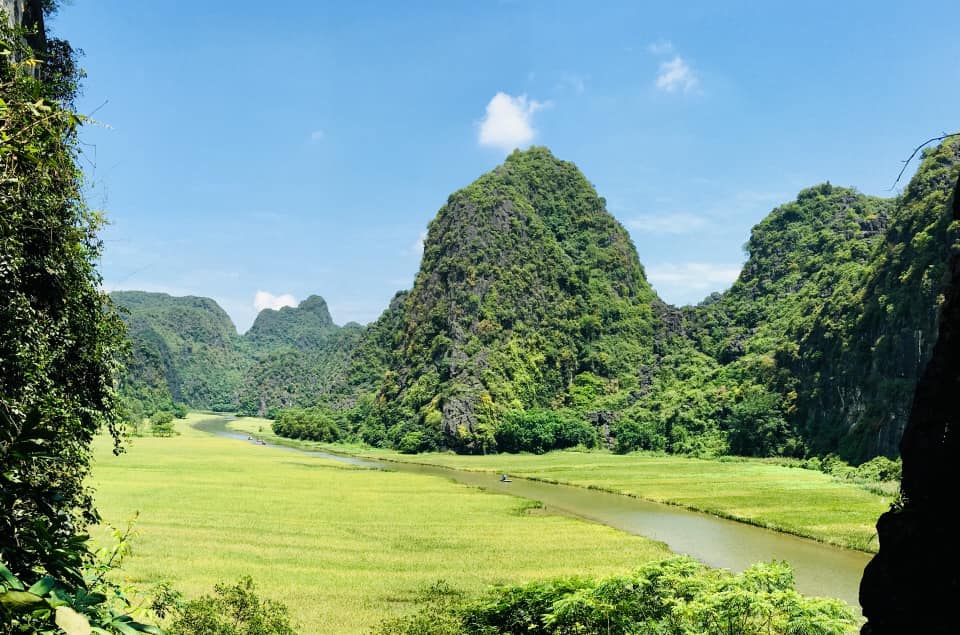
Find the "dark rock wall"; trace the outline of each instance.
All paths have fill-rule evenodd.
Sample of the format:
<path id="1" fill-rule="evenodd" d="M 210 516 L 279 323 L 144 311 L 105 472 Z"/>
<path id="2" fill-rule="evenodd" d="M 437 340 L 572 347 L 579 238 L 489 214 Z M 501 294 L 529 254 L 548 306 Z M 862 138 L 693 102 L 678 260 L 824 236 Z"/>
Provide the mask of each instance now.
<path id="1" fill-rule="evenodd" d="M 860 599 L 867 622 L 862 631 L 864 635 L 920 633 L 943 634 L 960 632 L 956 603 L 960 598 L 960 544 L 957 539 L 955 515 L 960 496 L 960 446 L 958 442 L 960 379 L 960 254 L 955 249 L 950 258 L 950 282 L 940 317 L 939 336 L 931 359 L 916 389 L 911 414 L 900 445 L 903 461 L 902 502 L 880 517 L 877 525 L 881 549 L 866 568 L 860 591 Z M 960 222 L 960 183 L 958 179 L 953 198 L 953 219 Z"/>
<path id="2" fill-rule="evenodd" d="M 14 25 L 23 26 L 28 32 L 26 40 L 35 51 L 43 51 L 46 47 L 45 32 L 42 6 L 40 0 L 0 0 L 0 7 L 6 13 L 8 21 Z"/>

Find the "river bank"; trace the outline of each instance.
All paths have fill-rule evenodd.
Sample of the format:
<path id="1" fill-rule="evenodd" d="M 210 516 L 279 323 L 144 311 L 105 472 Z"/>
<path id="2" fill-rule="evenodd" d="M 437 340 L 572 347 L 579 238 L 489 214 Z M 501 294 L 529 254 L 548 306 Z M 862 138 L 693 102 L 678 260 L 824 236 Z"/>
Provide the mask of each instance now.
<path id="1" fill-rule="evenodd" d="M 467 470 L 412 461 L 395 461 L 366 453 L 367 465 L 401 472 L 435 476 L 486 489 L 541 502 L 547 511 L 575 516 L 664 542 L 672 551 L 689 555 L 711 566 L 740 571 L 759 561 L 780 560 L 789 562 L 794 569 L 798 589 L 803 593 L 836 597 L 856 606 L 860 576 L 870 556 L 863 552 L 835 547 L 795 536 L 672 506 L 586 487 L 546 482 L 542 479 L 530 479 L 518 472 L 511 472 L 512 482 L 502 483 L 497 472 L 479 469 Z M 275 438 L 256 418 L 229 421 L 210 422 L 203 427 L 208 432 L 245 438 L 248 434 L 272 444 L 276 441 L 286 442 L 282 447 L 333 460 L 342 455 L 325 453 L 324 449 L 343 450 L 342 446 L 321 446 L 317 444 L 299 444 L 306 447 L 296 448 L 297 442 Z"/>
<path id="2" fill-rule="evenodd" d="M 114 457 L 109 439 L 100 437 L 95 444 L 95 464 L 90 480 L 103 521 L 122 526 L 134 512 L 140 511 L 132 552 L 119 573 L 122 582 L 146 590 L 165 580 L 191 598 L 210 591 L 217 582 L 233 583 L 242 575 L 252 575 L 264 596 L 286 602 L 304 633 L 369 633 L 382 619 L 409 613 L 422 589 L 442 579 L 466 593 L 476 593 L 498 583 L 508 584 L 561 575 L 605 575 L 629 572 L 642 564 L 672 555 L 662 543 L 547 511 L 512 496 L 498 495 L 427 475 L 366 469 L 335 461 L 216 436 L 193 429 L 193 425 L 212 416 L 191 414 L 186 421 L 177 421 L 178 436 L 132 438 L 125 453 Z M 102 544 L 110 544 L 109 532 L 100 528 L 93 536 Z"/>
<path id="3" fill-rule="evenodd" d="M 594 489 L 680 507 L 841 547 L 874 554 L 878 546 L 875 527 L 876 520 L 894 500 L 819 472 L 773 464 L 758 460 L 723 461 L 640 453 L 619 455 L 598 451 L 558 451 L 542 455 L 506 454 L 471 456 L 442 453 L 410 455 L 358 445 L 313 443 L 282 438 L 273 434 L 268 419 L 241 418 L 230 424 L 236 430 L 259 435 L 277 444 L 395 462 L 402 462 L 499 474 L 504 472 L 529 479 Z"/>

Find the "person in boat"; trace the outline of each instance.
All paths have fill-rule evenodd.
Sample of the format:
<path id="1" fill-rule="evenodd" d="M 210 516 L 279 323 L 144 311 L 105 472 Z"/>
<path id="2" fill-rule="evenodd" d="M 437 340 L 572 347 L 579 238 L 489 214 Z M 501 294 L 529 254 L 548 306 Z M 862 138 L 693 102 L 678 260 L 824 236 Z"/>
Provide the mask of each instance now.
<path id="1" fill-rule="evenodd" d="M 511 481 L 506 473 L 502 473 L 500 479 L 501 482 L 511 482 Z"/>

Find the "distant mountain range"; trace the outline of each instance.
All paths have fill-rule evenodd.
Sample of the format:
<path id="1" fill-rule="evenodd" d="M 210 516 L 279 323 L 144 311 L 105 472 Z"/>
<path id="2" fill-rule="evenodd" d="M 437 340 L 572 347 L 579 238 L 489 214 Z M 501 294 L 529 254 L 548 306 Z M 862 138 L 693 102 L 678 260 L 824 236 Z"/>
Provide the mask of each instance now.
<path id="1" fill-rule="evenodd" d="M 650 286 L 628 232 L 605 210 L 605 202 L 573 164 L 556 159 L 545 147 L 514 152 L 504 164 L 451 196 L 429 226 L 421 267 L 411 291 L 399 293 L 379 320 L 368 326 L 335 326 L 323 298 L 312 296 L 296 307 L 262 311 L 249 331 L 240 337 L 226 313 L 210 299 L 138 292 L 113 292 L 114 303 L 124 308 L 134 350 L 120 389 L 133 412 L 148 412 L 177 403 L 263 415 L 286 407 L 320 406 L 337 412 L 360 408 L 364 439 L 393 447 L 414 434 L 420 449 L 446 447 L 471 452 L 496 448 L 495 431 L 552 412 L 592 424 L 615 450 L 646 449 L 713 454 L 795 455 L 837 453 L 855 462 L 879 454 L 895 455 L 917 378 L 933 347 L 948 254 L 958 235 L 949 218 L 960 175 L 960 144 L 952 140 L 928 152 L 903 195 L 886 200 L 828 184 L 814 186 L 773 211 L 753 229 L 747 247 L 749 258 L 733 287 L 694 306 L 677 308 L 662 302 Z"/>

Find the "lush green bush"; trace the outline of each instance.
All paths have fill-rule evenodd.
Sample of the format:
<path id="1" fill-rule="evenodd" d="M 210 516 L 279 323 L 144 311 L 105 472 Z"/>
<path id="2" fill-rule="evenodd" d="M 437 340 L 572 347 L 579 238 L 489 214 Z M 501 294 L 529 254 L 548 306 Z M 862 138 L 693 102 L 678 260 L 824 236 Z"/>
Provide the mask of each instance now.
<path id="1" fill-rule="evenodd" d="M 902 476 L 902 462 L 899 458 L 895 461 L 883 456 L 879 456 L 857 467 L 855 471 L 855 477 L 858 479 L 881 482 L 886 481 L 900 481 Z"/>
<path id="2" fill-rule="evenodd" d="M 164 411 L 159 411 L 150 416 L 151 432 L 154 436 L 168 437 L 175 434 L 174 423 L 173 425 L 174 416 L 170 412 Z"/>
<path id="3" fill-rule="evenodd" d="M 340 440 L 345 436 L 346 432 L 334 414 L 322 407 L 302 409 L 288 409 L 279 411 L 272 425 L 275 434 L 290 438 L 326 442 L 334 442 Z"/>
<path id="4" fill-rule="evenodd" d="M 86 635 L 92 632 L 102 635 L 136 635 L 140 633 L 163 635 L 163 631 L 153 625 L 139 621 L 134 617 L 143 612 L 137 602 L 132 600 L 127 590 L 112 580 L 111 573 L 117 570 L 128 551 L 133 522 L 124 530 L 112 529 L 114 543 L 93 553 L 88 553 L 82 569 L 64 577 L 45 575 L 31 585 L 26 584 L 0 560 L 0 634 L 71 635 Z M 85 536 L 78 536 L 72 548 L 76 550 L 85 548 Z"/>
<path id="5" fill-rule="evenodd" d="M 493 432 L 497 450 L 505 452 L 529 452 L 540 454 L 552 450 L 578 446 L 595 447 L 598 442 L 598 434 L 594 426 L 578 417 L 574 412 L 563 410 L 529 410 L 525 411 L 507 411 Z"/>
<path id="6" fill-rule="evenodd" d="M 795 591 L 792 569 L 785 563 L 760 563 L 737 575 L 721 570 L 710 569 L 685 556 L 646 565 L 633 574 L 603 578 L 566 578 L 498 588 L 473 601 L 460 601 L 445 588 L 436 589 L 425 598 L 423 610 L 407 618 L 385 622 L 379 631 L 383 635 L 416 635 L 459 633 L 470 635 L 514 634 L 521 635 L 557 635 L 599 633 L 618 635 L 645 633 L 664 635 L 686 635 L 692 633 L 708 635 L 844 635 L 856 622 L 847 606 L 838 600 L 804 597 Z"/>
<path id="7" fill-rule="evenodd" d="M 214 594 L 183 603 L 176 595 L 165 597 L 166 603 L 156 607 L 174 614 L 168 631 L 175 635 L 296 635 L 296 631 L 291 622 L 287 607 L 283 604 L 274 600 L 261 598 L 257 593 L 256 585 L 248 575 L 232 585 L 216 584 Z"/>

